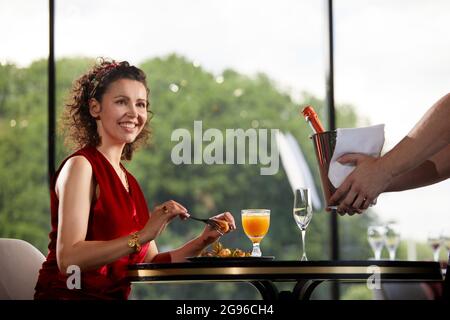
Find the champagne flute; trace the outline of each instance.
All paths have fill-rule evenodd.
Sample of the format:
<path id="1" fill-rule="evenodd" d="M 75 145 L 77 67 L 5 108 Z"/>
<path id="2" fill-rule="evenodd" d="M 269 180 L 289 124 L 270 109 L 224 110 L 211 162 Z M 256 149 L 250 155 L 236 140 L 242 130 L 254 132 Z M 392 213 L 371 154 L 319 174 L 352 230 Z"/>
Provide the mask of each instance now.
<path id="1" fill-rule="evenodd" d="M 384 243 L 389 253 L 389 258 L 391 261 L 395 260 L 396 252 L 397 249 L 400 242 L 400 234 L 399 229 L 397 224 L 393 223 L 390 223 L 386 225 L 386 227 L 384 239 Z"/>
<path id="2" fill-rule="evenodd" d="M 242 223 L 244 231 L 247 236 L 253 243 L 252 257 L 261 257 L 262 253 L 260 247 L 260 243 L 269 230 L 270 220 L 270 210 L 266 209 L 245 209 L 241 211 Z"/>
<path id="3" fill-rule="evenodd" d="M 305 246 L 305 240 L 306 230 L 312 218 L 313 210 L 312 212 L 311 196 L 308 188 L 301 188 L 295 190 L 294 195 L 293 216 L 295 221 L 301 232 L 302 236 L 302 241 L 303 253 L 300 261 L 308 261 L 306 254 Z"/>
<path id="4" fill-rule="evenodd" d="M 430 232 L 428 235 L 427 240 L 428 243 L 431 247 L 433 251 L 433 258 L 435 262 L 438 262 L 439 260 L 440 249 L 442 244 L 442 238 L 440 234 L 434 232 Z"/>
<path id="5" fill-rule="evenodd" d="M 449 257 L 450 255 L 450 235 L 447 234 L 442 236 L 442 244 L 447 251 L 447 257 Z"/>
<path id="6" fill-rule="evenodd" d="M 450 259 L 450 228 L 448 227 L 444 227 L 441 231 L 441 241 L 442 245 L 446 250 L 447 256 L 446 254 L 446 259 Z"/>
<path id="7" fill-rule="evenodd" d="M 381 258 L 381 254 L 384 244 L 384 237 L 386 232 L 386 228 L 383 226 L 369 226 L 368 229 L 368 240 L 371 247 L 373 251 L 375 256 L 374 259 L 376 260 L 380 260 Z"/>

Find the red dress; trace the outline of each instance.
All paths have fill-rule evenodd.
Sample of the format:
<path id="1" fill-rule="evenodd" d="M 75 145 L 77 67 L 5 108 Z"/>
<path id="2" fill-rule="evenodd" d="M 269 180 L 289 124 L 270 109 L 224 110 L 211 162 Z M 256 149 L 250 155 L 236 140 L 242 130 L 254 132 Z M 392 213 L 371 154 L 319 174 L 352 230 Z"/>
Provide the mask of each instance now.
<path id="1" fill-rule="evenodd" d="M 83 156 L 90 162 L 95 180 L 100 192 L 98 198 L 92 202 L 89 215 L 89 219 L 86 237 L 86 241 L 107 241 L 128 235 L 143 228 L 149 217 L 148 207 L 142 192 L 135 178 L 125 170 L 129 186 L 129 194 L 126 190 L 111 164 L 95 147 L 85 147 L 66 158 L 63 162 L 53 178 L 51 185 L 51 225 L 52 229 L 50 233 L 49 253 L 40 271 L 35 294 L 35 299 L 127 299 L 130 292 L 130 284 L 126 280 L 127 265 L 130 264 L 143 262 L 148 250 L 148 244 L 143 245 L 140 252 L 124 256 L 112 263 L 103 266 L 95 270 L 81 271 L 81 289 L 69 289 L 66 284 L 68 276 L 61 273 L 58 268 L 56 257 L 56 249 L 58 221 L 58 199 L 55 192 L 55 183 L 60 170 L 68 159 L 74 156 Z M 170 254 L 158 254 L 158 261 L 170 262 Z"/>

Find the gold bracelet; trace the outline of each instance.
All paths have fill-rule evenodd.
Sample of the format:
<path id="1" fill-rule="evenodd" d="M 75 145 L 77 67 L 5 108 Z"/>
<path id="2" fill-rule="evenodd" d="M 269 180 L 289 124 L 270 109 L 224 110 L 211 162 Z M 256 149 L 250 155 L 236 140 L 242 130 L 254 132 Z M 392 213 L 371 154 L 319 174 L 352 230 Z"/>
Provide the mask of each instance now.
<path id="1" fill-rule="evenodd" d="M 128 247 L 133 248 L 135 253 L 136 253 L 140 252 L 141 248 L 141 246 L 139 242 L 139 239 L 138 232 L 135 232 L 131 234 L 131 238 L 128 241 Z"/>

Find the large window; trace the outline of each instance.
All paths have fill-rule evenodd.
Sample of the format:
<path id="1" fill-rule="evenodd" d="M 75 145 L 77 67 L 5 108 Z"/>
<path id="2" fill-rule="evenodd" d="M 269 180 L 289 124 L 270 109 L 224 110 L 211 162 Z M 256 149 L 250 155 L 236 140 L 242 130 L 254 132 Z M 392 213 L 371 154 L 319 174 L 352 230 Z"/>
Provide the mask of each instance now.
<path id="1" fill-rule="evenodd" d="M 446 30 L 450 28 L 449 15 L 450 4 L 446 1 L 352 1 L 336 0 L 335 5 L 335 94 L 337 103 L 354 105 L 358 112 L 360 125 L 384 123 L 386 140 L 383 152 L 387 152 L 408 133 L 428 109 L 441 97 L 449 92 L 450 66 L 450 47 Z M 400 227 L 403 241 L 399 258 L 432 260 L 431 248 L 424 246 L 428 232 L 443 230 L 450 234 L 449 203 L 445 201 L 450 191 L 450 180 L 429 187 L 398 193 L 381 194 L 376 205 L 368 215 L 378 218 L 379 222 L 396 221 Z M 441 259 L 446 260 L 446 252 L 442 250 Z M 341 115 L 338 111 L 337 120 L 338 126 Z M 386 250 L 383 257 L 387 257 Z"/>
<path id="2" fill-rule="evenodd" d="M 0 26 L 2 42 L 2 48 L 0 52 L 0 180 L 0 237 L 18 238 L 31 242 L 46 255 L 50 228 L 47 164 L 47 75 L 48 39 L 48 2 L 43 0 L 35 1 L 13 1 L 0 1 Z"/>
<path id="3" fill-rule="evenodd" d="M 153 147 L 140 153 L 129 166 L 140 182 L 150 206 L 168 199 L 176 199 L 198 215 L 206 216 L 227 210 L 233 212 L 240 230 L 222 240 L 224 245 L 248 250 L 250 245 L 240 226 L 240 210 L 249 207 L 267 207 L 272 209 L 272 222 L 270 231 L 262 245 L 264 253 L 287 259 L 298 259 L 301 254 L 301 238 L 292 216 L 293 195 L 281 164 L 277 175 L 261 176 L 259 166 L 231 164 L 217 165 L 175 165 L 171 160 L 171 152 L 175 143 L 170 140 L 175 129 L 184 128 L 193 133 L 194 121 L 202 120 L 204 129 L 215 128 L 224 133 L 226 129 L 278 129 L 291 132 L 305 149 L 309 164 L 316 165 L 309 136 L 310 130 L 297 112 L 303 101 L 319 101 L 322 109 L 325 83 L 324 75 L 323 8 L 321 3 L 316 1 L 246 1 L 242 2 L 214 1 L 132 1 L 124 8 L 121 1 L 58 1 L 56 9 L 56 51 L 58 62 L 59 93 L 68 90 L 71 79 L 91 62 L 73 60 L 75 56 L 92 58 L 103 56 L 139 64 L 148 74 L 152 93 L 151 102 L 155 116 L 153 120 Z M 328 230 L 327 215 L 317 212 L 308 235 L 308 254 L 313 259 L 327 259 L 329 254 Z M 199 233 L 202 226 L 189 223 L 173 223 L 159 239 L 159 245 L 162 250 L 173 248 Z M 208 291 L 208 297 L 258 297 L 253 288 L 236 289 L 236 285 L 222 285 Z M 153 297 L 164 296 L 195 297 L 203 291 L 194 286 L 180 286 L 172 288 L 161 286 L 148 294 Z M 59 143 L 58 162 L 68 153 Z M 135 292 L 140 297 L 145 289 L 138 285 Z M 323 289 L 319 296 L 327 296 L 327 290 Z"/>

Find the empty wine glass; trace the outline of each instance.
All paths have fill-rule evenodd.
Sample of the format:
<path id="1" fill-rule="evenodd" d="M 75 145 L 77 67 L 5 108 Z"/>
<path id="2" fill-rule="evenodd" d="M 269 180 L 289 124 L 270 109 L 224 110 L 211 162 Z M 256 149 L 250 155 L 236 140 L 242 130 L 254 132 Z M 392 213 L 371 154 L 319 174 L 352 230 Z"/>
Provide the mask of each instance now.
<path id="1" fill-rule="evenodd" d="M 368 240 L 371 247 L 374 253 L 374 259 L 376 260 L 380 260 L 381 258 L 381 254 L 384 244 L 384 237 L 386 232 L 386 228 L 383 226 L 369 226 L 368 229 Z"/>
<path id="2" fill-rule="evenodd" d="M 441 236 L 441 242 L 442 246 L 446 249 L 447 253 L 446 258 L 449 258 L 450 254 L 450 229 L 449 227 L 445 227 L 442 229 Z"/>
<path id="3" fill-rule="evenodd" d="M 427 237 L 427 241 L 428 243 L 431 247 L 433 251 L 433 258 L 436 263 L 437 261 L 438 263 L 439 259 L 440 250 L 442 242 L 442 238 L 441 234 L 434 232 L 430 232 Z"/>
<path id="4" fill-rule="evenodd" d="M 443 234 L 441 241 L 442 239 L 442 244 L 447 251 L 447 257 L 449 257 L 450 255 L 450 235 L 448 234 L 444 235 Z"/>
<path id="5" fill-rule="evenodd" d="M 386 225 L 385 230 L 384 243 L 389 253 L 389 259 L 391 260 L 395 260 L 396 255 L 396 251 L 400 242 L 400 234 L 399 229 L 397 224 L 393 223 L 390 223 Z"/>
<path id="6" fill-rule="evenodd" d="M 294 195 L 293 216 L 296 223 L 300 230 L 302 235 L 302 239 L 303 253 L 300 261 L 307 261 L 305 239 L 306 230 L 312 218 L 312 214 L 313 214 L 312 210 L 311 197 L 309 189 L 305 188 L 295 189 Z"/>

